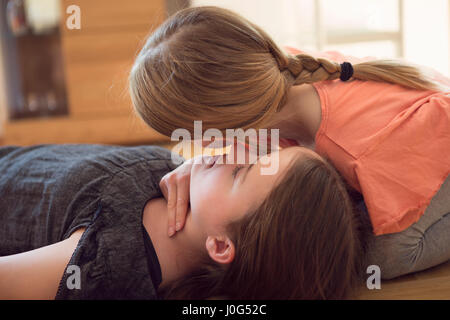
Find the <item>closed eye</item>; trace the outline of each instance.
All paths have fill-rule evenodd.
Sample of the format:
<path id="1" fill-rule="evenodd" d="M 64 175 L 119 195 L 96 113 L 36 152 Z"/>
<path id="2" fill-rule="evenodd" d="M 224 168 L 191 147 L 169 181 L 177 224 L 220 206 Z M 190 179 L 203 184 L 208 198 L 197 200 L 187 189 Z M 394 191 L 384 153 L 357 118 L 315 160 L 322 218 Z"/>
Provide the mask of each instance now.
<path id="1" fill-rule="evenodd" d="M 239 167 L 239 165 L 235 167 L 232 172 L 233 179 L 235 179 L 237 174 L 241 169 L 245 167 L 246 166 L 240 165 Z"/>

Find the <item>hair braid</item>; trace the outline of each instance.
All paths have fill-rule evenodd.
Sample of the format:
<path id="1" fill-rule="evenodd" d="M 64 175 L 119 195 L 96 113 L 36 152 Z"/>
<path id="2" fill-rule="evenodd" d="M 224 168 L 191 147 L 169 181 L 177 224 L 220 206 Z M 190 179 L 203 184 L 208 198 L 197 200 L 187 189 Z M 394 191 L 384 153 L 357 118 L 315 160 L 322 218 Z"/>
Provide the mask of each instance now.
<path id="1" fill-rule="evenodd" d="M 439 84 L 424 76 L 416 66 L 403 61 L 399 61 L 392 59 L 380 59 L 359 63 L 352 65 L 354 70 L 352 79 L 379 81 L 402 85 L 410 88 L 424 90 L 442 90 Z M 288 81 L 292 85 L 297 85 L 321 81 L 338 79 L 341 74 L 341 64 L 325 58 L 316 58 L 307 54 L 299 54 L 292 56 L 288 56 L 286 68 L 280 69 L 283 73 L 288 69 Z"/>
<path id="2" fill-rule="evenodd" d="M 293 78 L 293 85 L 308 83 L 312 83 L 320 81 L 339 79 L 341 70 L 340 64 L 334 62 L 324 58 L 315 58 L 307 54 L 299 54 L 288 58 L 288 64 L 286 69 L 289 71 Z"/>

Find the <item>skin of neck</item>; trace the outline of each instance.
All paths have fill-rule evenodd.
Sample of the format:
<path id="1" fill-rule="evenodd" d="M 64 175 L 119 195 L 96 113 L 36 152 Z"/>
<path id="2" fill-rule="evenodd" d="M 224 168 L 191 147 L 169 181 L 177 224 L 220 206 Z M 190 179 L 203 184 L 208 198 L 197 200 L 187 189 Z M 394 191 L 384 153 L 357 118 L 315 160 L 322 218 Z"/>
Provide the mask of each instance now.
<path id="1" fill-rule="evenodd" d="M 171 237 L 167 236 L 168 216 L 167 201 L 163 198 L 156 198 L 147 202 L 143 214 L 143 224 L 149 235 L 156 252 L 161 269 L 162 277 L 162 281 L 159 287 L 163 287 L 186 274 L 197 264 L 201 252 L 206 253 L 205 245 L 206 237 L 203 241 L 203 235 L 197 235 L 192 237 L 189 231 L 189 220 L 192 214 L 188 213 L 184 228 Z"/>
<path id="2" fill-rule="evenodd" d="M 320 126 L 321 120 L 321 109 L 320 98 L 315 88 L 309 84 L 304 84 L 293 86 L 288 90 L 286 103 L 283 107 L 272 119 L 272 123 L 271 128 L 276 128 L 280 130 L 280 138 L 292 139 L 297 141 L 299 144 L 307 146 L 315 144 L 315 137 Z"/>

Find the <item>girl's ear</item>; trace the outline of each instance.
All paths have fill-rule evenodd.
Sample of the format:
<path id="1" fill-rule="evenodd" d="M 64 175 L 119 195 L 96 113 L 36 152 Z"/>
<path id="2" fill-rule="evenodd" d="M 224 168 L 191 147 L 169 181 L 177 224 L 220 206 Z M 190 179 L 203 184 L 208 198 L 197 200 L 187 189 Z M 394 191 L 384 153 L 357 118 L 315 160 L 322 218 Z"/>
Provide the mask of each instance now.
<path id="1" fill-rule="evenodd" d="M 235 248 L 234 244 L 231 239 L 226 236 L 208 236 L 206 240 L 206 248 L 209 255 L 213 260 L 219 263 L 224 264 L 228 264 L 232 262 L 234 258 L 235 254 Z"/>

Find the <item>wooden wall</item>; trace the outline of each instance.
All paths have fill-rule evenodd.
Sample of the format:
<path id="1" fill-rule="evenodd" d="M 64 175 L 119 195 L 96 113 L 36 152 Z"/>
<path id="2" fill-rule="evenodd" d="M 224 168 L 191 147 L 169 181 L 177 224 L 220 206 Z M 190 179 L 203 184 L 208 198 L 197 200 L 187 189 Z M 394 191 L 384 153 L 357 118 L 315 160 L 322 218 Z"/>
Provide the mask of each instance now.
<path id="1" fill-rule="evenodd" d="M 62 4 L 61 34 L 64 69 L 68 99 L 69 115 L 62 117 L 39 118 L 6 122 L 4 126 L 4 144 L 29 145 L 43 143 L 93 143 L 116 144 L 141 144 L 167 141 L 167 139 L 149 128 L 133 113 L 127 87 L 127 77 L 134 59 L 146 37 L 168 17 L 165 0 L 61 0 Z M 66 7 L 75 4 L 81 8 L 81 30 L 69 30 L 66 26 Z"/>

